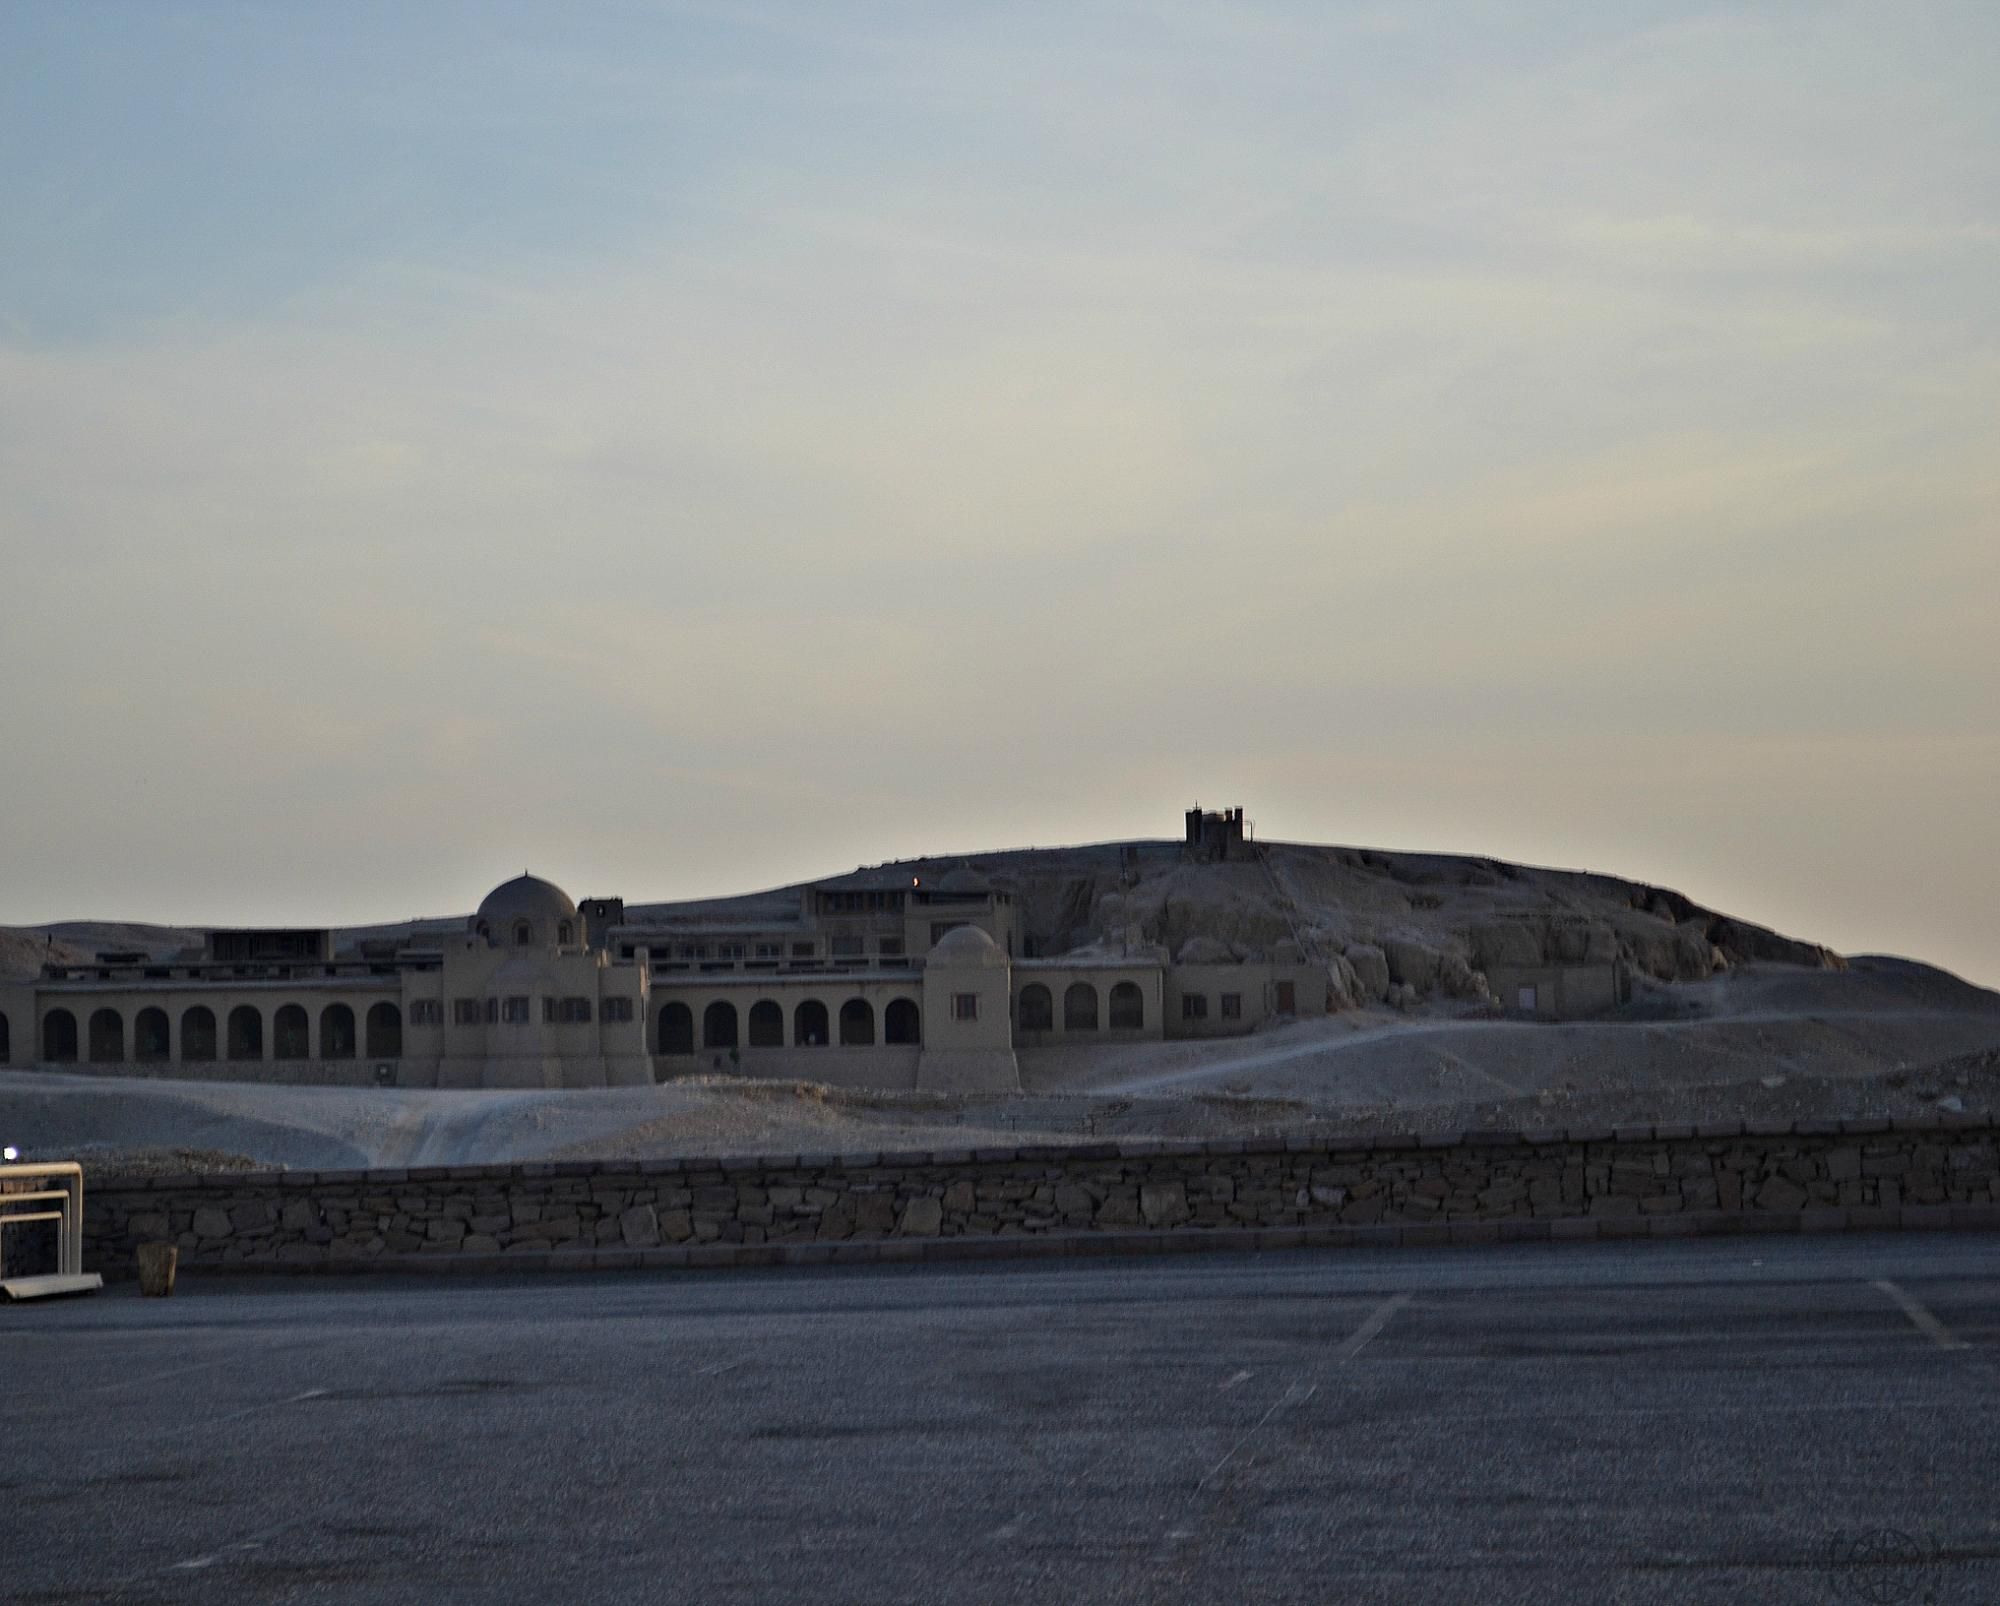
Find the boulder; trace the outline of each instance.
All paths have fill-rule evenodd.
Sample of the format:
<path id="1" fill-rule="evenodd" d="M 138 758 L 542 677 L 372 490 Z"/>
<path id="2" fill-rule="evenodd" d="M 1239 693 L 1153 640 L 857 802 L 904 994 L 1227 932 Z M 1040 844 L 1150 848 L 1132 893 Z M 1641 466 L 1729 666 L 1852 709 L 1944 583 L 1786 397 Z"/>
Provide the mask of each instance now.
<path id="1" fill-rule="evenodd" d="M 1339 1011 L 1358 1007 L 1371 998 L 1350 961 L 1343 955 L 1336 955 L 1328 963 L 1328 1007 L 1330 1011 Z"/>
<path id="2" fill-rule="evenodd" d="M 1473 926 L 1469 934 L 1473 964 L 1482 969 L 1498 965 L 1534 966 L 1544 962 L 1543 934 L 1537 927 L 1521 922 L 1507 921 L 1482 923 Z"/>
<path id="3" fill-rule="evenodd" d="M 1391 985 L 1391 976 L 1388 961 L 1382 948 L 1367 944 L 1354 944 L 1345 949 L 1343 957 L 1357 978 L 1361 1000 L 1365 1002 L 1379 1002 L 1386 998 Z"/>
<path id="4" fill-rule="evenodd" d="M 1386 958 L 1391 981 L 1411 987 L 1420 993 L 1429 990 L 1436 984 L 1443 956 L 1439 951 L 1413 939 L 1390 938 L 1383 941 L 1382 950 Z"/>
<path id="5" fill-rule="evenodd" d="M 636 1248 L 657 1246 L 661 1241 L 661 1226 L 656 1207 L 649 1202 L 623 1211 L 619 1219 L 620 1235 L 625 1246 Z"/>
<path id="6" fill-rule="evenodd" d="M 941 1200 L 933 1196 L 909 1200 L 903 1211 L 895 1232 L 900 1236 L 937 1236 L 941 1230 L 943 1212 Z"/>
<path id="7" fill-rule="evenodd" d="M 1566 921 L 1557 925 L 1550 935 L 1549 948 L 1552 957 L 1561 963 L 1570 965 L 1609 962 L 1617 957 L 1617 936 L 1607 925 L 1578 921 Z"/>
<path id="8" fill-rule="evenodd" d="M 1189 1219 L 1191 1213 L 1187 1202 L 1184 1183 L 1143 1184 L 1140 1193 L 1141 1210 L 1147 1226 L 1156 1228 L 1174 1226 Z"/>

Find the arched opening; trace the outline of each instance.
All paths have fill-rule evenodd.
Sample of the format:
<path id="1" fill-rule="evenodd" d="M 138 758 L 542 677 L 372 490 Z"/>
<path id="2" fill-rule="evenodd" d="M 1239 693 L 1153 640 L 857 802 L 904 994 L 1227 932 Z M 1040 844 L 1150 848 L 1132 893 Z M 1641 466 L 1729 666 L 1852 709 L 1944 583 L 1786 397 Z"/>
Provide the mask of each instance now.
<path id="1" fill-rule="evenodd" d="M 134 1023 L 134 1057 L 137 1061 L 151 1063 L 167 1061 L 170 1057 L 169 1017 L 162 1008 L 148 1007 L 139 1010 Z"/>
<path id="2" fill-rule="evenodd" d="M 514 931 L 514 942 L 516 946 L 531 946 L 533 941 L 533 932 L 531 924 L 525 920 L 515 922 Z"/>
<path id="3" fill-rule="evenodd" d="M 709 1049 L 732 1049 L 738 1047 L 738 1014 L 734 1005 L 724 1001 L 714 1001 L 706 1007 L 703 1019 L 703 1047 Z"/>
<path id="4" fill-rule="evenodd" d="M 0 1063 L 8 1063 L 11 1059 L 11 1031 L 8 1019 L 4 1012 L 0 1012 Z"/>
<path id="5" fill-rule="evenodd" d="M 774 1001 L 764 1000 L 754 1004 L 749 1011 L 747 1021 L 748 1041 L 749 1047 L 784 1047 L 784 1021 L 782 1007 Z"/>
<path id="6" fill-rule="evenodd" d="M 1108 1025 L 1112 1030 L 1138 1030 L 1144 1028 L 1144 1003 L 1142 991 L 1137 984 L 1129 981 L 1123 981 L 1114 985 L 1110 993 L 1108 1007 Z"/>
<path id="7" fill-rule="evenodd" d="M 42 1058 L 46 1061 L 59 1063 L 74 1062 L 78 1056 L 78 1036 L 75 1018 L 68 1009 L 57 1008 L 46 1012 L 42 1022 Z"/>
<path id="8" fill-rule="evenodd" d="M 205 1006 L 196 1005 L 184 1011 L 181 1022 L 181 1062 L 186 1063 L 213 1062 L 217 1054 L 217 1027 L 213 1011 Z"/>
<path id="9" fill-rule="evenodd" d="M 839 1016 L 839 1039 L 842 1046 L 872 1046 L 875 1042 L 875 1022 L 873 1007 L 865 999 L 853 998 L 841 1005 Z"/>
<path id="10" fill-rule="evenodd" d="M 565 947 L 573 945 L 575 940 L 573 923 L 566 921 L 561 921 L 558 926 L 558 944 Z"/>
<path id="11" fill-rule="evenodd" d="M 658 1020 L 658 1052 L 663 1055 L 681 1055 L 694 1053 L 693 1017 L 688 1005 L 681 1002 L 669 1002 L 660 1008 Z"/>
<path id="12" fill-rule="evenodd" d="M 121 1063 L 124 1059 L 124 1025 L 122 1016 L 115 1010 L 101 1007 L 91 1015 L 89 1023 L 89 1057 L 92 1063 Z"/>
<path id="13" fill-rule="evenodd" d="M 273 1023 L 273 1057 L 278 1060 L 303 1060 L 311 1057 L 309 1026 L 308 1016 L 303 1006 L 293 1003 L 280 1006 L 276 1012 Z"/>
<path id="14" fill-rule="evenodd" d="M 263 1058 L 263 1023 L 261 1014 L 254 1006 L 240 1005 L 230 1011 L 227 1023 L 227 1047 L 229 1060 L 259 1060 Z"/>
<path id="15" fill-rule="evenodd" d="M 884 1043 L 892 1045 L 917 1045 L 920 1041 L 920 1013 L 917 1004 L 908 998 L 897 998 L 886 1006 L 883 1017 Z"/>
<path id="16" fill-rule="evenodd" d="M 354 1059 L 356 1052 L 356 1025 L 353 1010 L 344 1003 L 337 1002 L 324 1007 L 320 1019 L 320 1058 L 327 1060 L 341 1060 Z"/>
<path id="17" fill-rule="evenodd" d="M 1052 997 L 1048 987 L 1035 982 L 1024 987 L 1019 995 L 1018 1004 L 1019 1029 L 1025 1032 L 1045 1032 L 1053 1029 Z"/>
<path id="18" fill-rule="evenodd" d="M 372 1059 L 389 1059 L 400 1058 L 403 1046 L 403 1022 L 400 1007 L 393 1002 L 379 1001 L 370 1007 L 366 1017 L 366 1055 Z"/>
<path id="19" fill-rule="evenodd" d="M 1097 1030 L 1099 1023 L 1098 995 L 1094 987 L 1087 983 L 1078 982 L 1071 985 L 1065 993 L 1064 1012 L 1064 1030 Z"/>
<path id="20" fill-rule="evenodd" d="M 809 999 L 800 1003 L 795 1009 L 793 1041 L 795 1046 L 826 1046 L 830 1042 L 828 1013 L 825 1004 L 818 1000 Z"/>

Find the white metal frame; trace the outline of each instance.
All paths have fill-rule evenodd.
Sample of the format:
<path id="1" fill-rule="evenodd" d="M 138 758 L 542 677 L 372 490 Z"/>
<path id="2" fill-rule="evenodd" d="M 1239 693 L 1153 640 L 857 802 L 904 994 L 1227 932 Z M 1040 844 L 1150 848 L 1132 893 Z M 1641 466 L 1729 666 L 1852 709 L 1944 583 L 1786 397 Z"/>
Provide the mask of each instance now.
<path id="1" fill-rule="evenodd" d="M 0 1165 L 0 1291 L 17 1300 L 52 1293 L 78 1292 L 101 1287 L 101 1276 L 82 1271 L 83 1180 L 81 1167 L 75 1161 Z M 57 1272 L 52 1276 L 5 1278 L 5 1228 L 48 1220 L 60 1223 Z"/>

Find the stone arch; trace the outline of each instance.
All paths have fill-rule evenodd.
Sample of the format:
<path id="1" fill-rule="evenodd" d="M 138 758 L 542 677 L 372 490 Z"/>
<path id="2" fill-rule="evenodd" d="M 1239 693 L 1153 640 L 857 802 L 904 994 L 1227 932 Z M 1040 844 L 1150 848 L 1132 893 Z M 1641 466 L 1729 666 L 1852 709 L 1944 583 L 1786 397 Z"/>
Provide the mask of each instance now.
<path id="1" fill-rule="evenodd" d="M 747 1020 L 747 1039 L 749 1047 L 784 1047 L 784 1012 L 779 1004 L 768 999 L 755 1002 L 749 1010 Z"/>
<path id="2" fill-rule="evenodd" d="M 261 1060 L 264 1056 L 262 1015 L 255 1007 L 246 1004 L 237 1006 L 230 1011 L 227 1022 L 227 1051 L 229 1060 Z"/>
<path id="3" fill-rule="evenodd" d="M 839 1039 L 842 1046 L 872 1046 L 876 1041 L 874 1009 L 866 1000 L 858 997 L 844 1002 L 839 1013 Z"/>
<path id="4" fill-rule="evenodd" d="M 1108 1027 L 1113 1030 L 1140 1030 L 1144 1028 L 1144 1000 L 1142 991 L 1136 983 L 1128 980 L 1116 983 L 1111 990 L 1108 1003 Z"/>
<path id="5" fill-rule="evenodd" d="M 75 1062 L 78 1057 L 78 1033 L 75 1017 L 67 1008 L 54 1008 L 45 1013 L 42 1022 L 42 1058 L 47 1061 L 60 1063 Z"/>
<path id="6" fill-rule="evenodd" d="M 342 1002 L 333 1002 L 322 1010 L 319 1026 L 320 1058 L 326 1060 L 347 1060 L 356 1057 L 356 1024 L 353 1008 Z"/>
<path id="7" fill-rule="evenodd" d="M 125 1058 L 125 1031 L 123 1017 L 117 1010 L 106 1007 L 93 1011 L 89 1021 L 89 1057 L 92 1063 L 122 1063 Z"/>
<path id="8" fill-rule="evenodd" d="M 272 1039 L 273 1058 L 279 1060 L 303 1060 L 311 1057 L 309 1018 L 304 1007 L 296 1003 L 287 1003 L 279 1007 L 274 1015 Z"/>
<path id="9" fill-rule="evenodd" d="M 403 1050 L 403 1017 L 398 1004 L 384 1000 L 375 1003 L 368 1010 L 365 1023 L 366 1035 L 365 1052 L 370 1059 L 395 1059 L 401 1057 Z"/>
<path id="10" fill-rule="evenodd" d="M 76 1020 L 73 1014 L 65 1008 L 54 1008 L 45 1013 L 42 1022 L 42 1058 L 46 1061 L 60 1063 L 75 1062 L 78 1056 L 78 1037 Z"/>
<path id="11" fill-rule="evenodd" d="M 1096 1031 L 1099 1026 L 1099 1004 L 1097 991 L 1091 984 L 1080 981 L 1072 984 L 1066 991 L 1064 998 L 1064 1030 L 1069 1031 L 1085 1030 Z"/>
<path id="12" fill-rule="evenodd" d="M 739 1032 L 738 1013 L 734 1005 L 724 1000 L 718 1000 L 708 1004 L 703 1017 L 703 1048 L 708 1049 L 733 1049 L 739 1045 Z"/>
<path id="13" fill-rule="evenodd" d="M 681 1055 L 694 1053 L 694 1024 L 691 1010 L 685 1002 L 671 1001 L 662 1006 L 658 1015 L 658 1053 L 665 1055 Z"/>
<path id="14" fill-rule="evenodd" d="M 181 1020 L 181 1062 L 186 1063 L 213 1062 L 217 1056 L 217 1024 L 213 1011 L 206 1006 L 197 1005 L 184 1010 Z"/>
<path id="15" fill-rule="evenodd" d="M 827 1046 L 830 1041 L 828 1012 L 824 1003 L 816 999 L 808 999 L 799 1003 L 794 1012 L 794 1024 L 793 1041 L 795 1046 Z"/>
<path id="16" fill-rule="evenodd" d="M 149 1006 L 140 1010 L 135 1018 L 133 1037 L 133 1056 L 136 1061 L 148 1063 L 164 1062 L 171 1058 L 171 1048 L 169 1019 L 165 1010 L 156 1006 Z"/>
<path id="17" fill-rule="evenodd" d="M 883 1017 L 883 1041 L 891 1045 L 918 1045 L 921 1041 L 919 1006 L 910 998 L 896 998 L 886 1006 Z"/>
<path id="18" fill-rule="evenodd" d="M 1018 1001 L 1018 1028 L 1025 1032 L 1045 1032 L 1053 1029 L 1053 1006 L 1051 993 L 1044 984 L 1032 983 L 1022 988 Z"/>

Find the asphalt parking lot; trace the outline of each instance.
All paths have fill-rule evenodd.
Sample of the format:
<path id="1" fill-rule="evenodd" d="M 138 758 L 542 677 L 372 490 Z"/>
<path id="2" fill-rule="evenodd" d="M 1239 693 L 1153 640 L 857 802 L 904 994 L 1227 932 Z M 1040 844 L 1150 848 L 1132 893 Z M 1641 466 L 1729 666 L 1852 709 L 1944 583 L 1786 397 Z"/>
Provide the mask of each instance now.
<path id="1" fill-rule="evenodd" d="M 977 1602 L 2000 1601 L 1999 1280 L 1991 1238 L 1904 1235 L 926 1267 L 465 1282 L 345 1279 L 189 1282 L 171 1301 L 143 1301 L 128 1287 L 61 1304 L 0 1308 L 0 1598 L 10 1602 Z"/>

